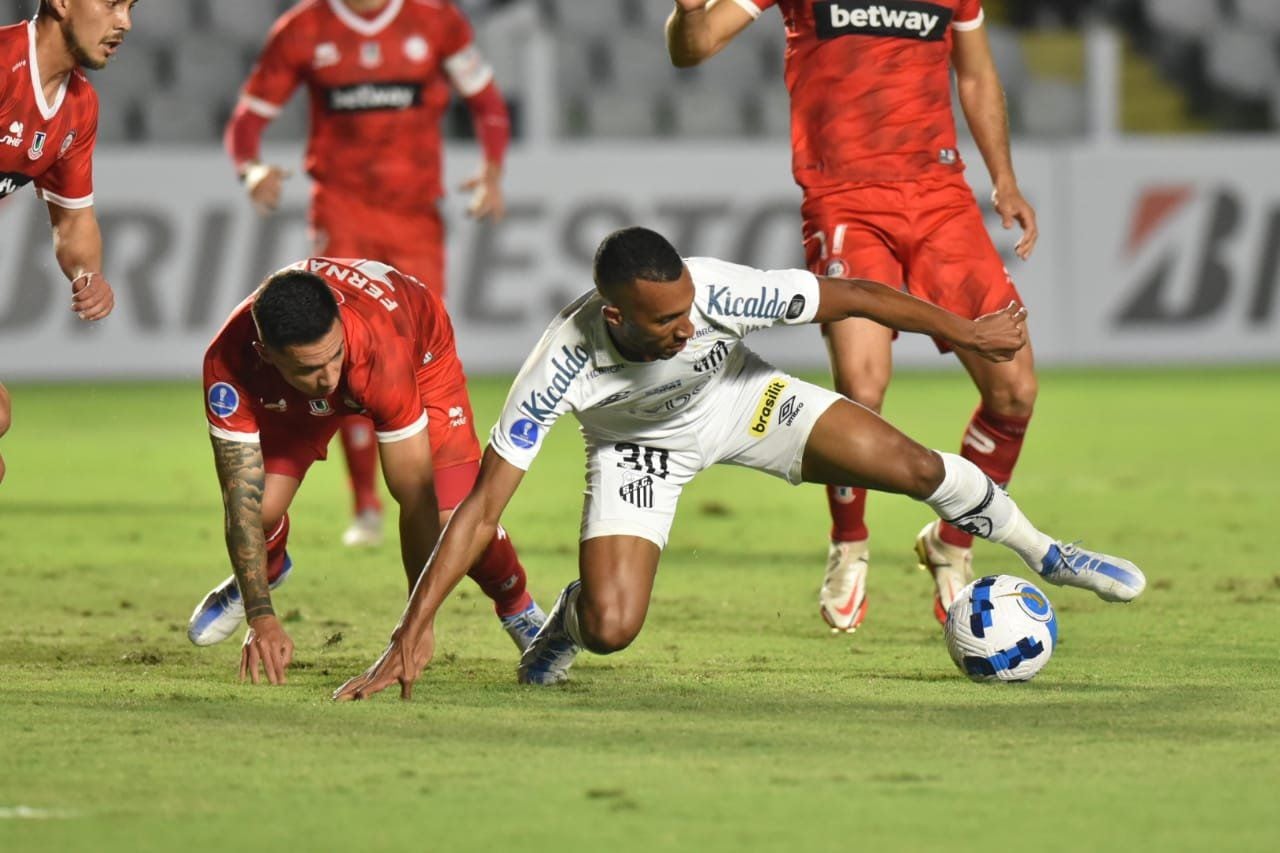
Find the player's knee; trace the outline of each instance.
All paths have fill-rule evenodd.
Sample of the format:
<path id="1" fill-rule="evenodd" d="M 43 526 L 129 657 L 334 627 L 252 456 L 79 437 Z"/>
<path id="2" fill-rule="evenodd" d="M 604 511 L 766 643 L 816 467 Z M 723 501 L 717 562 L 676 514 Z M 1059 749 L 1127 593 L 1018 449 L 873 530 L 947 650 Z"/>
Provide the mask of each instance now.
<path id="1" fill-rule="evenodd" d="M 837 376 L 835 383 L 837 392 L 850 399 L 876 412 L 881 411 L 889 381 L 889 372 L 879 371 L 875 368 L 870 368 L 866 371 L 851 371 L 852 375 Z"/>
<path id="2" fill-rule="evenodd" d="M 634 641 L 642 625 L 643 619 L 628 612 L 626 608 L 618 604 L 579 609 L 579 624 L 582 640 L 587 649 L 597 654 L 609 654 L 623 650 Z"/>
<path id="3" fill-rule="evenodd" d="M 1038 393 L 1038 381 L 1034 373 L 1028 370 L 982 390 L 983 405 L 995 414 L 1006 417 L 1031 417 Z"/>
<path id="4" fill-rule="evenodd" d="M 902 462 L 908 485 L 904 492 L 911 497 L 922 500 L 935 493 L 946 473 L 942 459 L 935 451 L 922 447 L 917 447 L 903 457 Z"/>

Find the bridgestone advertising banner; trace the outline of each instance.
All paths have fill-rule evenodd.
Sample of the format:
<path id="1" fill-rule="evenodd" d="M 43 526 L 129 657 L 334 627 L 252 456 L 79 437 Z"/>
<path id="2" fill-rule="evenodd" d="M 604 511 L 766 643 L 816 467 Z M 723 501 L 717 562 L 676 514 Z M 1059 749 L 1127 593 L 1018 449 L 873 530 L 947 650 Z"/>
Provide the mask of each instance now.
<path id="1" fill-rule="evenodd" d="M 1024 191 L 1040 213 L 1041 242 L 1029 263 L 1012 257 L 1018 229 L 1006 233 L 990 208 L 985 171 L 973 152 L 968 173 L 987 214 L 989 229 L 1031 311 L 1031 328 L 1038 359 L 1042 363 L 1170 363 L 1280 360 L 1280 187 L 1274 146 L 1222 142 L 1192 146 L 1144 144 L 1097 150 L 1017 146 L 1016 161 Z M 102 323 L 87 327 L 69 313 L 68 287 L 54 261 L 45 207 L 27 189 L 0 202 L 0 379 L 197 376 L 203 349 L 232 308 L 270 271 L 308 254 L 306 177 L 291 178 L 281 211 L 265 219 L 253 212 L 222 153 L 214 148 L 99 150 L 95 163 L 97 211 L 104 235 L 107 275 L 116 289 L 117 310 Z M 790 180 L 786 145 L 654 144 L 641 147 L 593 145 L 512 151 L 508 163 L 506 220 L 499 226 L 478 226 L 463 217 L 464 198 L 453 196 L 442 204 L 449 227 L 449 302 L 464 363 L 473 374 L 516 370 L 556 310 L 590 287 L 590 259 L 601 236 L 616 228 L 638 223 L 662 230 L 685 255 L 710 255 L 762 267 L 801 266 L 799 191 Z M 788 368 L 824 366 L 825 349 L 815 328 L 758 332 L 750 345 Z M 907 335 L 895 346 L 898 365 L 947 364 L 927 339 Z M 457 186 L 477 164 L 474 148 L 448 151 L 449 186 Z M 273 151 L 272 160 L 296 167 L 298 150 Z"/>

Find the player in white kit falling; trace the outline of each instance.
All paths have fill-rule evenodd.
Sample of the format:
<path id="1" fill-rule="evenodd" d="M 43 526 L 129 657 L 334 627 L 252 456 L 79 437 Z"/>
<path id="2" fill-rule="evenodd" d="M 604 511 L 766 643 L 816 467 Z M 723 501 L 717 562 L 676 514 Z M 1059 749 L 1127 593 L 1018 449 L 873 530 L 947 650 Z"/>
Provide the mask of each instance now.
<path id="1" fill-rule="evenodd" d="M 1146 579 L 1131 562 L 1058 542 L 1035 528 L 1006 494 L 964 458 L 923 448 L 865 407 L 775 369 L 742 345 L 745 334 L 771 325 L 829 322 L 851 316 L 865 316 L 892 328 L 929 334 L 995 361 L 1007 360 L 1026 343 L 1025 310 L 1015 306 L 971 321 L 877 283 L 821 277 L 799 270 L 766 272 L 707 258 L 683 259 L 663 237 L 644 228 L 628 228 L 606 237 L 595 257 L 596 290 L 575 301 L 554 321 L 520 371 L 492 435 L 474 491 L 458 508 L 419 582 L 388 649 L 371 668 L 335 692 L 338 699 L 364 698 L 398 681 L 405 696 L 434 652 L 434 614 L 492 531 L 552 424 L 565 412 L 575 413 L 587 443 L 588 473 L 579 558 L 580 577 L 565 588 L 541 632 L 520 660 L 519 680 L 543 685 L 562 681 L 581 647 L 604 655 L 624 648 L 637 636 L 646 615 L 654 578 L 682 487 L 699 471 L 719 462 L 756 468 L 789 481 L 861 486 L 914 496 L 953 524 L 1009 547 L 1048 582 L 1087 588 L 1109 601 L 1130 601 L 1143 591 Z"/>

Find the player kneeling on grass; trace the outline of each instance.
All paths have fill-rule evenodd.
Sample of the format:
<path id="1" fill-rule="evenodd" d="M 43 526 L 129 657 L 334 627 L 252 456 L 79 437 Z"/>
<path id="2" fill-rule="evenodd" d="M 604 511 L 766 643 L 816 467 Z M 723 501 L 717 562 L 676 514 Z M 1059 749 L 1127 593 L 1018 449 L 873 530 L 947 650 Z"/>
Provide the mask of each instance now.
<path id="1" fill-rule="evenodd" d="M 663 237 L 643 228 L 629 228 L 607 236 L 594 257 L 596 291 L 579 298 L 554 321 L 517 377 L 490 442 L 476 486 L 456 511 L 381 659 L 334 694 L 337 699 L 363 698 L 399 681 L 404 697 L 434 652 L 434 614 L 488 538 L 555 420 L 569 410 L 579 419 L 587 444 L 588 480 L 579 554 L 579 578 L 567 586 L 519 665 L 519 681 L 540 684 L 561 683 L 581 647 L 603 655 L 623 649 L 636 638 L 646 615 L 656 571 L 682 488 L 701 470 L 719 462 L 754 468 L 789 481 L 858 486 L 914 496 L 952 524 L 1013 549 L 1032 570 L 1051 583 L 1083 587 L 1110 601 L 1130 601 L 1142 592 L 1146 578 L 1128 561 L 1063 544 L 1036 529 L 1007 495 L 967 459 L 921 447 L 864 406 L 778 371 L 742 345 L 747 333 L 778 324 L 822 323 L 862 316 L 899 330 L 926 333 L 994 361 L 1009 360 L 1026 342 L 1025 311 L 1015 306 L 971 321 L 878 283 L 816 276 L 799 270 L 765 272 L 703 257 L 683 260 Z"/>
<path id="2" fill-rule="evenodd" d="M 240 675 L 258 683 L 261 664 L 270 683 L 283 683 L 294 646 L 274 613 L 270 592 L 293 568 L 285 547 L 290 524 L 287 511 L 310 465 L 324 456 L 343 416 L 354 413 L 370 418 L 375 427 L 386 484 L 399 506 L 401 557 L 412 590 L 447 519 L 475 482 L 481 460 L 465 379 L 456 351 L 451 323 L 440 299 L 419 281 L 380 262 L 310 258 L 274 274 L 234 311 L 205 354 L 204 368 L 206 410 L 225 509 L 226 544 L 235 572 L 195 608 L 187 634 L 196 645 L 209 645 L 230 637 L 247 617 L 250 627 L 242 648 Z M 492 600 L 505 629 L 523 652 L 546 617 L 526 591 L 526 574 L 505 531 L 495 526 L 464 568 Z"/>

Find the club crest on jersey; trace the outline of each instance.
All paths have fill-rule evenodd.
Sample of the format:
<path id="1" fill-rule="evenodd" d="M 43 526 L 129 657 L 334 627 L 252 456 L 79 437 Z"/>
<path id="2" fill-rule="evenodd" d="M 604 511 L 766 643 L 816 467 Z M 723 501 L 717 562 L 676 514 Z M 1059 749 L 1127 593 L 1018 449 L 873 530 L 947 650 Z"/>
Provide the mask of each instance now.
<path id="1" fill-rule="evenodd" d="M 382 56 L 380 44 L 377 42 L 365 42 L 361 44 L 359 60 L 361 66 L 367 68 L 375 68 L 382 64 Z"/>
<path id="2" fill-rule="evenodd" d="M 60 146 L 58 156 L 59 158 L 63 157 L 75 141 L 77 133 L 74 129 L 69 131 L 63 140 Z"/>
<path id="3" fill-rule="evenodd" d="M 941 164 L 948 165 L 955 165 L 959 160 L 959 155 L 957 150 L 953 148 L 944 148 L 939 151 L 938 159 Z"/>
<path id="4" fill-rule="evenodd" d="M 239 395 L 235 388 L 226 382 L 218 382 L 209 387 L 208 394 L 208 406 L 213 415 L 225 420 L 237 411 L 239 404 Z"/>
<path id="5" fill-rule="evenodd" d="M 406 39 L 403 46 L 403 51 L 406 58 L 411 61 L 420 63 L 426 60 L 429 54 L 429 46 L 427 41 L 422 36 L 415 34 Z"/>
<path id="6" fill-rule="evenodd" d="M 819 39 L 828 39 L 851 35 L 877 36 L 929 41 L 943 41 L 953 16 L 953 10 L 941 5 L 915 0 L 883 0 L 874 3 L 867 0 L 833 0 L 833 2 L 816 2 L 813 6 L 815 29 Z"/>
<path id="7" fill-rule="evenodd" d="M 845 262 L 840 259 L 833 259 L 826 265 L 825 276 L 841 278 L 846 277 L 847 269 Z"/>
<path id="8" fill-rule="evenodd" d="M 46 135 L 45 131 L 40 131 L 35 134 L 30 148 L 27 153 L 28 158 L 32 160 L 38 160 L 43 154 Z"/>
<path id="9" fill-rule="evenodd" d="M 326 398 L 309 400 L 309 405 L 310 413 L 315 416 L 329 416 L 334 414 L 334 410 Z"/>
<path id="10" fill-rule="evenodd" d="M 316 45 L 313 57 L 313 69 L 320 69 L 332 66 L 338 64 L 340 60 L 340 54 L 336 44 L 331 42 L 323 42 Z"/>

